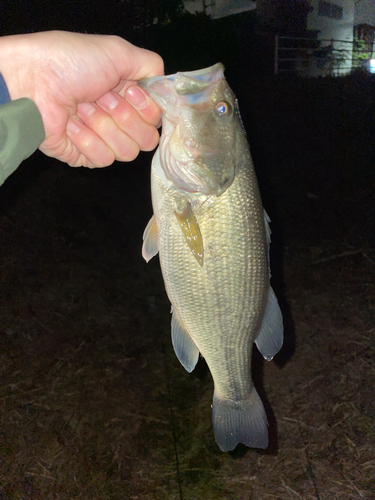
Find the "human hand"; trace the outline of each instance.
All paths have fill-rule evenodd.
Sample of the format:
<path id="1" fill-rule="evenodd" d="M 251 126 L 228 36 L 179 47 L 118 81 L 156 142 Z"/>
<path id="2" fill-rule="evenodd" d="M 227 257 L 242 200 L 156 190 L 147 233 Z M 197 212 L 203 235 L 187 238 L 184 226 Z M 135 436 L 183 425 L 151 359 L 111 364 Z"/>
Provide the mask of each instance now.
<path id="1" fill-rule="evenodd" d="M 157 54 L 137 47 L 117 36 L 90 35 L 58 31 L 45 32 L 10 36 L 0 38 L 0 70 L 4 77 L 12 100 L 27 97 L 34 101 L 42 116 L 46 137 L 39 149 L 47 155 L 65 162 L 72 166 L 100 167 L 110 165 L 114 160 L 131 161 L 137 156 L 140 150 L 150 151 L 157 145 L 159 138 L 157 129 L 161 116 L 161 111 L 142 88 L 135 84 L 140 78 L 163 75 L 163 61 Z"/>

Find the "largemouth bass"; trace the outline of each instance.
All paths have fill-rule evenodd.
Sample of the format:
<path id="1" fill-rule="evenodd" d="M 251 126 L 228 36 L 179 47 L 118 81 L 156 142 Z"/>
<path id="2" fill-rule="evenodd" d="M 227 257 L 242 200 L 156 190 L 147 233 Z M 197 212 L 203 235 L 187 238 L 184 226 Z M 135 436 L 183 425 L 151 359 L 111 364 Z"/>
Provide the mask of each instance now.
<path id="1" fill-rule="evenodd" d="M 255 448 L 266 448 L 268 444 L 267 417 L 262 403 L 252 381 L 251 374 L 252 347 L 254 342 L 264 357 L 270 361 L 283 344 L 282 316 L 270 283 L 268 248 L 270 239 L 269 220 L 263 209 L 250 153 L 240 117 L 236 99 L 225 78 L 223 65 L 219 63 L 209 68 L 162 77 L 153 77 L 139 82 L 161 108 L 163 112 L 162 133 L 159 146 L 153 158 L 151 172 L 151 189 L 154 214 L 144 232 L 142 254 L 147 261 L 158 253 L 166 290 L 172 306 L 172 341 L 176 356 L 189 373 L 194 369 L 200 353 L 205 359 L 214 379 L 213 414 L 213 427 L 216 441 L 222 451 L 233 450 L 239 442 Z"/>

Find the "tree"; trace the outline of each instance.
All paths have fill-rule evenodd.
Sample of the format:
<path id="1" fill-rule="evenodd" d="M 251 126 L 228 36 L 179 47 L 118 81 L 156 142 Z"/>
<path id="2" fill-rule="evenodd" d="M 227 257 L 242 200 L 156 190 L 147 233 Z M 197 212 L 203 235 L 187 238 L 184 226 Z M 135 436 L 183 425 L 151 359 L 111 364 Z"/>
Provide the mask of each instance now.
<path id="1" fill-rule="evenodd" d="M 125 16 L 125 22 L 137 28 L 141 28 L 155 24 L 167 24 L 184 11 L 184 7 L 183 0 L 139 0 L 135 2 L 132 0 L 119 0 L 122 6 L 123 12 Z"/>

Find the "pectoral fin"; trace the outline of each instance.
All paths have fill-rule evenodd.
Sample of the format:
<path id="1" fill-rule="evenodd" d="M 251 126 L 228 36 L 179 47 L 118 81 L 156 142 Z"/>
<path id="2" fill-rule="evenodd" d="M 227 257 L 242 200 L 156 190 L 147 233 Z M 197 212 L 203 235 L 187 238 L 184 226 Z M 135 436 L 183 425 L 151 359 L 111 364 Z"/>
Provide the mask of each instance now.
<path id="1" fill-rule="evenodd" d="M 142 256 L 148 263 L 150 259 L 157 254 L 159 250 L 158 247 L 158 231 L 155 216 L 153 215 L 147 225 L 144 232 L 143 237 Z"/>
<path id="2" fill-rule="evenodd" d="M 266 309 L 260 330 L 255 341 L 257 347 L 265 359 L 269 361 L 278 353 L 282 346 L 283 342 L 283 321 L 282 316 L 277 299 L 271 287 L 270 287 Z"/>
<path id="3" fill-rule="evenodd" d="M 190 373 L 195 367 L 199 357 L 199 351 L 195 344 L 188 333 L 185 329 L 182 323 L 177 314 L 172 308 L 171 332 L 172 334 L 172 343 L 177 357 L 186 370 Z"/>
<path id="4" fill-rule="evenodd" d="M 188 245 L 193 255 L 197 261 L 200 266 L 203 266 L 203 243 L 202 236 L 200 230 L 199 225 L 193 212 L 191 206 L 190 202 L 185 202 L 181 210 L 177 210 L 174 212 L 177 219 L 179 223 L 181 230 Z"/>

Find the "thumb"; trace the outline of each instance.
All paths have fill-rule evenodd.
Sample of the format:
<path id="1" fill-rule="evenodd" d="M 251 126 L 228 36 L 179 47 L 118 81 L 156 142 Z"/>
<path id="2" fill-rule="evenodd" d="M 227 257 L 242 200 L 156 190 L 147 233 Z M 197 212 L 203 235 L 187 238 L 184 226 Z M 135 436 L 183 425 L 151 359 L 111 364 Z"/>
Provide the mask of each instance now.
<path id="1" fill-rule="evenodd" d="M 164 65 L 163 60 L 160 55 L 149 50 L 138 47 L 119 37 L 115 36 L 107 37 L 108 45 L 107 52 L 116 68 L 119 75 L 122 80 L 131 80 L 135 81 L 144 78 L 154 76 L 160 76 L 164 74 Z"/>

